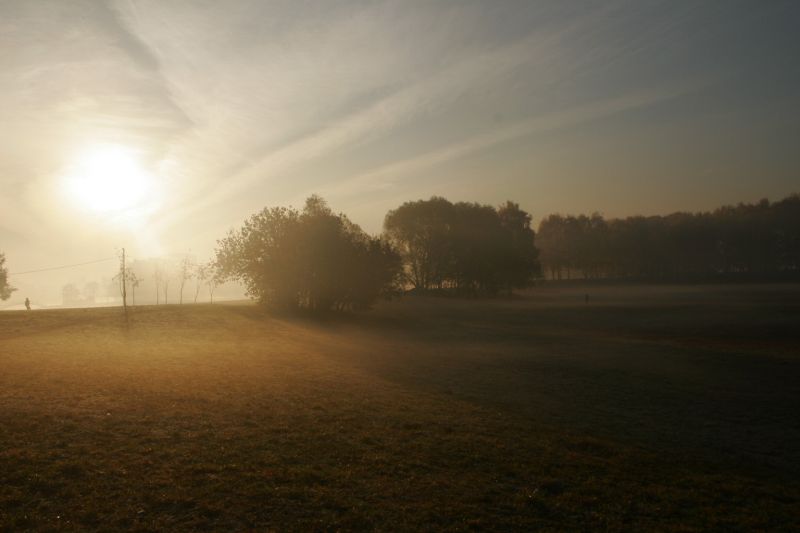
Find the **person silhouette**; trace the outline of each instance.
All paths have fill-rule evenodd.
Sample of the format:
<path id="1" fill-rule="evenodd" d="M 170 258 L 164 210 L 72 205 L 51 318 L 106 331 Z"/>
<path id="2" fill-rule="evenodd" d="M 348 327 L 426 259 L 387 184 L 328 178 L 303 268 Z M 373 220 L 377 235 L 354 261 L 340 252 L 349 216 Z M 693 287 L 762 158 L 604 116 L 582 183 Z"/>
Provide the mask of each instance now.
<path id="1" fill-rule="evenodd" d="M 25 302 L 25 306 L 27 310 L 31 310 L 31 308 L 30 301 L 28 297 L 26 297 Z"/>

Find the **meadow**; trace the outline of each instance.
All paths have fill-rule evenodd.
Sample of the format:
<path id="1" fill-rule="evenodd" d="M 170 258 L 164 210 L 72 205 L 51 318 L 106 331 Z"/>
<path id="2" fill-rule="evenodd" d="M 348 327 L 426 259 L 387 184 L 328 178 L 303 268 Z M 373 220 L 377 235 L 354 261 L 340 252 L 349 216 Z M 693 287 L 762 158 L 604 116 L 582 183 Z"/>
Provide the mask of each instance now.
<path id="1" fill-rule="evenodd" d="M 474 300 L 412 296 L 381 304 L 371 313 L 312 317 L 274 315 L 248 303 L 135 307 L 126 323 L 119 308 L 0 312 L 0 530 L 273 531 L 348 530 L 545 530 L 731 531 L 800 530 L 800 285 L 726 286 L 542 286 L 510 299 Z"/>

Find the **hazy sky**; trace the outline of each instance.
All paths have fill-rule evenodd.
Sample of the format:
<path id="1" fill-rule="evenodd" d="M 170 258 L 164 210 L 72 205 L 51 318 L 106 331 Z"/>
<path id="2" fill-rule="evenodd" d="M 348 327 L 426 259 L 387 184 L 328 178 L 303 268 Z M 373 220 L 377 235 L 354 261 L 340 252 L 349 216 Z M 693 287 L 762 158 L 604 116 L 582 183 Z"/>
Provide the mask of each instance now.
<path id="1" fill-rule="evenodd" d="M 124 244 L 134 256 L 191 251 L 208 257 L 217 238 L 263 206 L 300 204 L 307 195 L 317 192 L 367 230 L 378 232 L 385 212 L 404 201 L 438 195 L 493 204 L 513 198 L 538 219 L 552 212 L 601 212 L 609 216 L 709 209 L 724 203 L 780 197 L 800 189 L 800 2 L 792 0 L 624 2 L 450 1 L 345 2 L 325 1 L 0 1 L 0 244 L 12 272 L 109 256 Z M 65 193 L 63 182 L 87 146 L 112 144 L 130 151 L 155 183 L 146 198 L 129 209 L 93 212 Z"/>

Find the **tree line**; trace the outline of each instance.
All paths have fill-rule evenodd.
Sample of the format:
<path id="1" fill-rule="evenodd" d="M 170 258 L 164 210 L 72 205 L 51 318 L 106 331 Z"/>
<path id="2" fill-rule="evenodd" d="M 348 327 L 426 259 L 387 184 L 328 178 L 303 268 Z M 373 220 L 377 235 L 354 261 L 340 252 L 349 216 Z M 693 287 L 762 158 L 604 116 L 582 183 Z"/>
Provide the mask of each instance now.
<path id="1" fill-rule="evenodd" d="M 510 200 L 498 208 L 476 203 L 459 202 L 454 204 L 439 196 L 431 199 L 405 203 L 387 214 L 384 223 L 384 236 L 400 254 L 404 263 L 405 280 L 418 290 L 447 289 L 466 295 L 494 295 L 502 291 L 510 293 L 513 289 L 529 286 L 540 272 L 534 232 L 531 227 L 531 216 Z"/>
<path id="2" fill-rule="evenodd" d="M 111 281 L 111 291 L 122 294 L 123 278 L 130 305 L 136 305 L 137 294 L 149 303 L 162 304 L 191 302 L 197 303 L 202 293 L 207 297 L 207 301 L 213 303 L 215 291 L 224 281 L 215 261 L 199 262 L 188 254 L 176 257 L 166 258 L 137 259 L 125 265 L 124 277 L 121 267 Z M 64 299 L 65 305 L 69 305 L 66 300 L 66 285 Z"/>
<path id="3" fill-rule="evenodd" d="M 617 219 L 606 219 L 599 214 L 574 216 L 550 215 L 542 220 L 538 229 L 537 242 L 545 275 L 550 279 L 636 279 L 654 281 L 680 281 L 726 279 L 791 279 L 800 276 L 800 195 L 795 194 L 776 202 L 765 200 L 756 203 L 722 207 L 711 212 L 691 213 L 675 213 L 664 216 L 640 216 Z"/>
<path id="4" fill-rule="evenodd" d="M 224 283 L 215 261 L 199 262 L 190 254 L 178 256 L 143 259 L 137 259 L 125 264 L 124 277 L 121 264 L 114 277 L 107 278 L 101 283 L 91 281 L 84 284 L 83 289 L 74 283 L 67 283 L 62 288 L 62 304 L 66 307 L 83 307 L 95 305 L 105 297 L 121 298 L 123 293 L 122 283 L 124 279 L 128 305 L 137 305 L 137 298 L 139 303 L 154 304 L 163 304 L 205 301 L 213 303 L 215 291 Z"/>
<path id="5" fill-rule="evenodd" d="M 471 203 L 452 203 L 440 197 L 406 203 L 386 215 L 383 236 L 370 236 L 343 214 L 335 214 L 319 196 L 311 196 L 302 211 L 289 208 L 270 208 L 251 216 L 239 230 L 234 230 L 218 242 L 216 262 L 224 278 L 239 280 L 246 286 L 248 294 L 263 303 L 283 308 L 319 310 L 366 309 L 381 297 L 388 297 L 408 288 L 450 290 L 463 294 L 495 294 L 499 291 L 528 286 L 539 272 L 530 215 L 511 202 L 499 208 Z"/>
<path id="6" fill-rule="evenodd" d="M 285 309 L 306 309 L 314 311 L 368 308 L 378 298 L 397 292 L 401 287 L 401 259 L 394 249 L 382 238 L 370 236 L 343 214 L 335 214 L 319 196 L 310 196 L 301 211 L 282 207 L 265 209 L 249 218 L 241 229 L 232 231 L 217 243 L 216 262 L 223 277 L 243 282 L 250 296 L 265 304 Z"/>
<path id="7" fill-rule="evenodd" d="M 310 196 L 302 210 L 282 207 L 266 208 L 247 219 L 243 226 L 218 241 L 213 260 L 198 264 L 188 255 L 176 262 L 159 259 L 134 262 L 126 267 L 127 290 L 135 302 L 137 290 L 145 290 L 156 303 L 169 303 L 170 289 L 177 294 L 178 303 L 183 303 L 186 286 L 191 286 L 187 299 L 196 301 L 204 286 L 212 302 L 215 288 L 228 280 L 242 283 L 251 297 L 264 304 L 287 309 L 329 310 L 367 309 L 378 300 L 407 290 L 448 292 L 466 296 L 508 294 L 542 279 L 624 279 L 654 281 L 684 281 L 718 279 L 800 279 L 800 195 L 795 194 L 779 201 L 727 206 L 708 212 L 607 219 L 598 214 L 573 216 L 551 215 L 543 219 L 534 233 L 530 215 L 510 200 L 499 207 L 467 202 L 453 203 L 442 197 L 407 202 L 386 214 L 381 236 L 370 236 L 343 214 L 334 213 L 321 197 Z M 0 298 L 7 299 L 13 289 L 8 283 L 4 256 L 0 252 Z M 76 298 L 77 292 L 67 287 L 64 298 Z"/>

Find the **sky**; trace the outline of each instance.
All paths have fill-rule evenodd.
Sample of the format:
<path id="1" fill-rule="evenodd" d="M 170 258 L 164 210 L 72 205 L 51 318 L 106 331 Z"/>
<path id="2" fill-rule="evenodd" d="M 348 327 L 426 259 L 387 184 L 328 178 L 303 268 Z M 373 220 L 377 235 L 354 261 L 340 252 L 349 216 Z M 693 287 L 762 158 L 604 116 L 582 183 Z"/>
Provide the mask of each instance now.
<path id="1" fill-rule="evenodd" d="M 379 233 L 385 213 L 405 201 L 435 196 L 497 205 L 511 198 L 539 220 L 550 213 L 601 213 L 610 217 L 712 209 L 723 204 L 779 198 L 800 191 L 800 1 L 489 1 L 204 1 L 0 0 L 0 248 L 12 273 L 115 256 L 123 246 L 133 258 L 191 253 L 202 259 L 211 256 L 216 240 L 265 206 L 298 205 L 315 192 L 370 233 Z M 56 287 L 77 272 L 70 269 L 11 279 L 20 288 Z M 114 267 L 105 264 L 78 271 L 85 277 Z M 103 183 L 109 167 L 123 178 Z M 86 192 L 87 183 L 104 194 Z"/>

